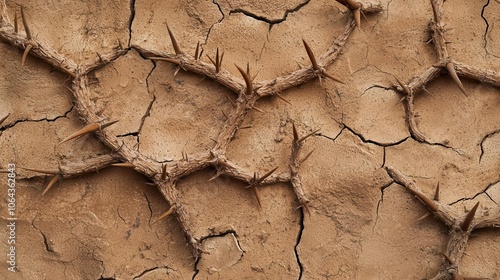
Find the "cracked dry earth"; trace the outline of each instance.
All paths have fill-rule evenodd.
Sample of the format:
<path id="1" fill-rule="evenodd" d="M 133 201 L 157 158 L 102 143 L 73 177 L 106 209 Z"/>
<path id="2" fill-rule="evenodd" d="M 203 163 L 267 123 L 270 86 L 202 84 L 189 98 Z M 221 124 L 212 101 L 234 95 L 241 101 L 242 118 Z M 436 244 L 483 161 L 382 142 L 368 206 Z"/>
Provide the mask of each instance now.
<path id="1" fill-rule="evenodd" d="M 500 1 L 363 1 L 360 7 L 353 1 L 249 1 L 229 0 L 153 1 L 133 0 L 129 2 L 1 1 L 0 59 L 0 168 L 5 170 L 10 162 L 17 165 L 17 273 L 8 272 L 6 260 L 1 262 L 1 279 L 482 279 L 500 279 L 500 122 L 500 28 Z M 92 132 L 66 142 L 68 136 L 84 128 L 94 128 Z M 7 230 L 1 230 L 1 256 L 7 253 Z M 7 225 L 6 203 L 0 204 L 1 221 Z M 2 190 L 7 184 L 7 176 L 2 172 Z"/>

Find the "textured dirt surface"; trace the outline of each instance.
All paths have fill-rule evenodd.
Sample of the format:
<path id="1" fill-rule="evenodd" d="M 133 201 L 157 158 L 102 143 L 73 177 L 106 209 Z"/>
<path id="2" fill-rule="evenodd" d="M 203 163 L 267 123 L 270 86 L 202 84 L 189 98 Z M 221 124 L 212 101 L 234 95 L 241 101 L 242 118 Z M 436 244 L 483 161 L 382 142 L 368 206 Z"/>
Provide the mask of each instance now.
<path id="1" fill-rule="evenodd" d="M 447 248 L 449 227 L 431 216 L 421 219 L 428 210 L 401 182 L 389 175 L 386 167 L 394 168 L 415 182 L 425 195 L 432 197 L 438 184 L 440 191 L 439 201 L 465 216 L 478 201 L 481 215 L 498 212 L 500 200 L 500 77 L 500 2 L 496 0 L 478 1 L 445 1 L 443 20 L 447 51 L 456 64 L 466 97 L 445 70 L 414 95 L 414 118 L 424 140 L 409 128 L 403 89 L 395 80 L 394 75 L 408 86 L 441 59 L 430 29 L 433 11 L 430 1 L 381 0 L 382 11 L 361 16 L 361 30 L 354 28 L 335 60 L 325 70 L 343 81 L 344 85 L 325 78 L 306 81 L 279 93 L 287 102 L 270 95 L 257 99 L 225 146 L 220 141 L 238 110 L 242 94 L 220 81 L 225 77 L 236 77 L 237 85 L 245 85 L 235 64 L 243 68 L 248 61 L 255 85 L 312 65 L 301 39 L 305 40 L 318 58 L 341 36 L 351 21 L 352 11 L 334 1 L 320 0 L 300 1 L 167 1 L 135 0 L 82 3 L 71 1 L 2 1 L 2 40 L 0 44 L 0 119 L 9 114 L 0 127 L 0 170 L 15 162 L 17 169 L 17 272 L 7 271 L 7 229 L 0 231 L 0 279 L 432 279 L 449 265 L 443 255 Z M 461 276 L 500 279 L 500 231 L 495 227 L 472 230 L 466 249 L 443 280 L 458 270 Z M 23 50 L 5 36 L 18 13 L 19 34 L 26 35 L 19 15 L 21 3 L 35 41 L 76 63 L 87 78 L 84 90 L 87 100 L 82 104 L 74 78 L 46 59 L 28 55 L 25 65 L 21 66 Z M 175 63 L 149 59 L 149 49 L 169 58 L 176 55 L 166 28 L 167 21 L 184 53 L 193 56 L 198 41 L 203 51 L 201 60 L 209 64 L 218 49 L 224 56 L 219 80 L 178 67 Z M 125 150 L 136 152 L 138 162 L 153 162 L 158 171 L 165 165 L 174 190 L 154 186 L 162 175 L 145 167 L 108 167 L 75 176 L 64 167 L 118 153 L 117 160 L 132 162 L 137 159 L 124 157 L 109 136 Z M 119 122 L 103 130 L 60 144 L 64 138 L 90 123 L 84 104 L 88 101 L 94 113 Z M 294 136 L 292 124 L 300 136 L 314 133 L 300 145 L 301 158 L 313 150 L 311 156 L 298 165 L 298 176 L 292 175 Z M 68 177 L 41 196 L 53 176 L 21 168 L 54 170 Z M 210 158 L 218 145 L 224 146 L 223 158 L 233 166 L 225 168 L 217 162 L 195 165 Z M 464 74 L 459 63 L 492 72 L 492 80 Z M 254 192 L 252 175 L 261 176 L 277 166 L 277 170 Z M 2 202 L 7 202 L 7 173 L 0 174 Z M 7 203 L 0 204 L 0 222 L 8 224 Z M 193 256 L 191 237 L 201 246 L 201 256 Z M 308 204 L 302 202 L 295 180 L 299 180 Z M 175 205 L 174 213 L 159 221 L 160 216 Z M 98 63 L 90 71 L 83 66 Z"/>

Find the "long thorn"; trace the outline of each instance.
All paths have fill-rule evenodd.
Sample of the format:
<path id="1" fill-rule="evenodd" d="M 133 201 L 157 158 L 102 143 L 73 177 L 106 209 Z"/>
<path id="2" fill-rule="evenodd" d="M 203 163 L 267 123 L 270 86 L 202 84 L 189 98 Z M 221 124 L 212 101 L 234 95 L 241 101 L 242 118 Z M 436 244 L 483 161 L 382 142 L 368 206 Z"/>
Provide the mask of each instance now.
<path id="1" fill-rule="evenodd" d="M 162 166 L 162 172 L 161 179 L 164 180 L 166 179 L 167 175 L 167 166 L 168 165 L 164 164 Z"/>
<path id="2" fill-rule="evenodd" d="M 220 69 L 219 60 L 219 50 L 217 47 L 216 51 L 215 64 L 216 69 L 216 73 L 219 73 Z"/>
<path id="3" fill-rule="evenodd" d="M 328 78 L 329 78 L 334 81 L 338 82 L 342 84 L 345 84 L 345 82 L 344 82 L 338 78 L 330 74 L 325 71 L 322 71 L 322 75 L 323 75 Z"/>
<path id="4" fill-rule="evenodd" d="M 93 123 L 88 125 L 74 133 L 70 135 L 61 141 L 59 144 L 61 144 L 78 137 L 96 131 L 100 128 L 101 125 L 98 123 Z"/>
<path id="5" fill-rule="evenodd" d="M 115 163 L 111 164 L 111 166 L 118 167 L 134 168 L 135 167 L 132 163 L 128 162 L 124 162 L 126 163 Z"/>
<path id="6" fill-rule="evenodd" d="M 461 228 L 463 231 L 467 231 L 469 228 L 473 220 L 477 209 L 479 205 L 479 202 L 476 203 L 476 204 L 470 211 L 467 215 L 462 224 L 461 223 Z"/>
<path id="7" fill-rule="evenodd" d="M 17 8 L 15 12 L 14 23 L 14 30 L 17 35 L 18 32 L 18 13 Z"/>
<path id="8" fill-rule="evenodd" d="M 454 65 L 452 62 L 448 62 L 446 65 L 446 67 L 449 73 L 453 80 L 457 85 L 463 94 L 467 97 L 469 97 L 468 96 L 465 89 L 458 76 L 454 67 Z"/>
<path id="9" fill-rule="evenodd" d="M 170 28 L 169 27 L 167 22 L 166 24 L 170 39 L 171 39 L 172 45 L 176 54 L 178 55 L 183 53 L 180 48 L 174 35 Z"/>
<path id="10" fill-rule="evenodd" d="M 0 125 L 9 117 L 10 113 L 9 112 L 6 116 L 1 119 L 0 120 Z"/>
<path id="11" fill-rule="evenodd" d="M 91 133 L 109 126 L 117 122 L 118 121 L 111 121 L 113 122 L 109 122 L 102 125 L 98 123 L 93 123 L 88 125 L 74 133 L 70 135 L 60 142 L 59 144 L 61 144 L 78 137 Z"/>
<path id="12" fill-rule="evenodd" d="M 26 33 L 27 39 L 30 40 L 32 38 L 31 33 L 29 29 L 29 27 L 27 23 L 26 16 L 25 18 L 24 9 L 22 5 L 21 7 L 21 15 L 23 23 L 24 28 Z"/>
<path id="13" fill-rule="evenodd" d="M 100 128 L 103 129 L 112 125 L 118 122 L 118 120 L 114 120 L 116 121 L 113 121 L 102 124 Z"/>
<path id="14" fill-rule="evenodd" d="M 157 223 L 168 216 L 174 212 L 175 208 L 175 206 L 171 206 L 168 211 L 167 211 L 163 214 L 154 222 L 151 224 L 153 225 Z"/>
<path id="15" fill-rule="evenodd" d="M 410 94 L 410 92 L 408 88 L 394 75 L 393 76 L 401 87 L 402 87 L 406 94 Z"/>
<path id="16" fill-rule="evenodd" d="M 294 142 L 298 142 L 299 138 L 299 136 L 295 126 L 293 122 L 292 121 L 293 136 Z"/>
<path id="17" fill-rule="evenodd" d="M 200 42 L 198 41 L 195 52 L 194 59 L 197 60 L 199 59 L 199 50 Z"/>
<path id="18" fill-rule="evenodd" d="M 307 160 L 313 153 L 315 151 L 314 149 L 308 153 L 301 161 L 300 159 L 300 164 L 301 164 Z"/>
<path id="19" fill-rule="evenodd" d="M 412 191 L 414 194 L 415 195 L 433 212 L 435 212 L 437 211 L 437 207 L 433 201 L 423 194 L 419 192 L 414 192 Z"/>
<path id="20" fill-rule="evenodd" d="M 318 70 L 320 69 L 318 65 L 315 57 L 311 49 L 308 45 L 304 39 L 302 39 L 304 47 L 305 47 L 307 54 L 311 62 L 312 66 L 314 70 Z"/>
<path id="21" fill-rule="evenodd" d="M 292 105 L 289 101 L 284 98 L 281 94 L 277 93 L 275 93 L 276 96 L 282 100 L 290 105 Z"/>
<path id="22" fill-rule="evenodd" d="M 220 59 L 218 63 L 219 67 L 219 72 L 221 68 L 224 55 L 224 52 L 222 52 Z"/>
<path id="23" fill-rule="evenodd" d="M 439 201 L 439 194 L 440 188 L 439 181 L 436 188 L 435 194 L 433 199 L 436 201 Z"/>
<path id="24" fill-rule="evenodd" d="M 359 30 L 360 32 L 361 30 L 361 19 L 360 21 L 361 15 L 361 9 L 359 8 L 352 10 L 355 21 L 357 26 Z"/>
<path id="25" fill-rule="evenodd" d="M 431 213 L 427 212 L 426 213 L 416 220 L 418 222 L 430 216 L 430 214 Z"/>
<path id="26" fill-rule="evenodd" d="M 62 176 L 59 174 L 57 174 L 49 183 L 45 189 L 42 193 L 42 196 L 57 182 L 61 180 L 62 180 Z"/>
<path id="27" fill-rule="evenodd" d="M 235 65 L 236 67 L 243 77 L 245 81 L 246 87 L 245 95 L 251 95 L 253 91 L 253 88 L 252 81 L 249 75 L 242 69 L 239 66 Z"/>
<path id="28" fill-rule="evenodd" d="M 28 44 L 24 52 L 23 53 L 22 59 L 21 61 L 21 65 L 24 66 L 27 56 L 29 52 L 32 48 L 33 46 L 32 44 Z"/>
<path id="29" fill-rule="evenodd" d="M 262 210 L 262 208 L 260 196 L 259 192 L 256 185 L 255 187 L 254 185 L 253 190 L 253 191 L 259 206 L 259 209 Z"/>
<path id="30" fill-rule="evenodd" d="M 256 185 L 260 184 L 261 183 L 268 177 L 274 173 L 278 168 L 279 167 L 276 167 L 258 179 L 253 183 Z"/>
<path id="31" fill-rule="evenodd" d="M 236 109 L 236 104 L 227 94 L 226 97 L 229 101 L 234 109 L 235 107 Z"/>
<path id="32" fill-rule="evenodd" d="M 207 53 L 206 55 L 209 59 L 216 69 L 217 69 L 217 65 L 216 61 L 214 61 Z"/>
<path id="33" fill-rule="evenodd" d="M 52 175 L 56 175 L 59 174 L 59 171 L 46 170 L 40 169 L 29 168 L 23 167 L 19 167 L 19 168 L 30 171 L 40 173 L 48 174 Z"/>
<path id="34" fill-rule="evenodd" d="M 264 111 L 255 106 L 252 106 L 252 110 L 253 109 L 259 112 L 260 113 L 264 113 Z"/>
<path id="35" fill-rule="evenodd" d="M 309 137 L 315 134 L 321 130 L 319 129 L 316 130 L 304 136 L 298 140 L 299 143 L 303 142 L 305 140 Z"/>
<path id="36" fill-rule="evenodd" d="M 222 173 L 218 171 L 217 170 L 216 174 L 206 181 L 209 182 L 219 177 Z"/>
<path id="37" fill-rule="evenodd" d="M 148 59 L 154 60 L 165 61 L 175 64 L 179 65 L 180 63 L 180 59 L 171 58 L 165 57 L 148 57 Z"/>

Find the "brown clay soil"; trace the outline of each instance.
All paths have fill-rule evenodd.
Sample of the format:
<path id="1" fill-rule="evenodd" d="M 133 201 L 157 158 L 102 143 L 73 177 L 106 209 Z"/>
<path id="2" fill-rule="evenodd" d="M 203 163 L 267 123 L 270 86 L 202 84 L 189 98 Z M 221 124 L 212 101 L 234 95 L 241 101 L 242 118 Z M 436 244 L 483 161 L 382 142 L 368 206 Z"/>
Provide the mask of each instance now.
<path id="1" fill-rule="evenodd" d="M 253 1 L 237 0 L 133 1 L 6 1 L 0 1 L 0 118 L 7 117 L 0 125 L 1 204 L 0 209 L 0 279 L 447 279 L 469 277 L 500 279 L 500 144 L 500 0 L 405 1 L 401 0 L 362 1 L 361 29 L 357 29 L 351 9 L 333 0 Z M 8 167 L 12 162 L 16 167 L 16 273 L 8 270 Z M 116 120 L 115 124 L 61 144 L 67 136 L 91 123 L 102 124 Z M 470 226 L 464 225 L 464 218 L 478 201 L 479 205 Z M 223 57 L 219 73 L 209 60 L 216 60 L 216 48 Z M 447 63 L 457 71 L 465 92 L 454 81 Z M 319 66 L 312 66 L 302 38 L 313 52 Z M 180 50 L 177 55 L 166 27 L 167 21 Z M 193 58 L 198 41 L 203 52 L 200 59 Z M 20 62 L 27 46 L 32 46 L 23 67 Z M 21 4 L 31 36 L 22 22 Z M 325 72 L 339 78 L 340 83 L 325 77 Z M 121 161 L 132 167 L 108 166 Z M 158 219 L 170 209 L 172 213 L 162 220 Z M 439 184 L 439 200 L 433 196 Z"/>

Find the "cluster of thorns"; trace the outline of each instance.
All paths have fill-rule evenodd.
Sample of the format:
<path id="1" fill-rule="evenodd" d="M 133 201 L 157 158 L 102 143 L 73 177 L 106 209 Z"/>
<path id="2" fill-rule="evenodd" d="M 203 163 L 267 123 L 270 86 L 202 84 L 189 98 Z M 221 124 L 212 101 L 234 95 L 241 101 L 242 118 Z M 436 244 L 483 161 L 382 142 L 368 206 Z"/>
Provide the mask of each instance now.
<path id="1" fill-rule="evenodd" d="M 54 176 L 44 190 L 42 196 L 53 186 L 64 179 L 78 176 L 110 166 L 122 166 L 132 168 L 150 178 L 171 206 L 167 212 L 159 216 L 156 222 L 174 212 L 196 257 L 202 252 L 200 241 L 192 233 L 189 222 L 191 218 L 181 203 L 175 185 L 179 179 L 204 168 L 212 167 L 216 172 L 212 180 L 222 175 L 232 177 L 247 183 L 254 193 L 260 208 L 259 186 L 266 184 L 285 183 L 291 184 L 299 202 L 299 207 L 311 214 L 299 174 L 300 166 L 314 150 L 301 157 L 304 141 L 319 130 L 301 136 L 292 122 L 293 139 L 289 161 L 289 173 L 275 175 L 278 166 L 261 176 L 238 166 L 226 158 L 226 149 L 250 110 L 261 111 L 255 105 L 256 101 L 265 96 L 275 96 L 288 102 L 281 94 L 288 89 L 316 78 L 326 78 L 342 83 L 340 79 L 328 73 L 326 69 L 338 56 L 356 25 L 361 30 L 361 14 L 378 12 L 382 10 L 380 3 L 359 3 L 352 0 L 336 0 L 351 11 L 353 16 L 348 19 L 345 29 L 326 52 L 317 58 L 304 39 L 303 44 L 311 65 L 274 79 L 265 81 L 254 81 L 248 64 L 245 70 L 236 66 L 243 79 L 238 79 L 222 68 L 223 55 L 217 49 L 214 60 L 208 55 L 211 64 L 203 61 L 199 42 L 193 56 L 186 54 L 177 41 L 173 32 L 167 24 L 167 29 L 174 51 L 170 53 L 144 49 L 139 46 L 131 46 L 150 60 L 169 62 L 186 71 L 209 77 L 238 94 L 236 101 L 231 101 L 233 108 L 213 146 L 207 153 L 189 156 L 183 153 L 182 159 L 162 164 L 145 156 L 132 147 L 126 145 L 106 129 L 118 121 L 111 121 L 97 111 L 91 97 L 88 74 L 92 71 L 102 67 L 129 51 L 119 42 L 116 52 L 110 55 L 97 55 L 96 59 L 86 64 L 78 64 L 32 37 L 23 7 L 19 9 L 25 33 L 19 33 L 17 10 L 13 27 L 5 13 L 0 20 L 0 38 L 24 50 L 21 62 L 23 66 L 30 52 L 73 78 L 71 90 L 79 113 L 86 126 L 62 140 L 60 144 L 93 132 L 112 151 L 108 154 L 96 156 L 81 162 L 60 164 L 56 170 L 44 170 L 25 167 L 26 170 Z M 385 166 L 387 173 L 397 183 L 403 186 L 420 200 L 432 214 L 446 224 L 450 230 L 450 237 L 444 255 L 444 262 L 434 279 L 468 279 L 459 274 L 459 263 L 464 253 L 469 236 L 474 229 L 500 226 L 500 209 L 486 209 L 478 213 L 479 202 L 464 216 L 450 206 L 439 201 L 439 186 L 433 198 L 423 193 L 414 182 L 393 167 Z M 393 89 L 403 94 L 407 125 L 413 138 L 421 143 L 434 144 L 419 131 L 415 121 L 414 100 L 415 94 L 425 90 L 425 85 L 443 73 L 448 73 L 466 97 L 468 93 L 460 80 L 459 75 L 500 87 L 500 76 L 491 71 L 472 67 L 452 59 L 448 54 L 443 21 L 443 0 L 431 0 L 433 19 L 430 23 L 432 38 L 437 54 L 438 62 L 405 84 L 394 76 L 397 83 Z M 0 120 L 0 124 L 8 118 L 8 114 Z"/>

